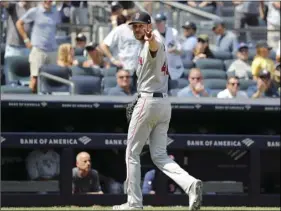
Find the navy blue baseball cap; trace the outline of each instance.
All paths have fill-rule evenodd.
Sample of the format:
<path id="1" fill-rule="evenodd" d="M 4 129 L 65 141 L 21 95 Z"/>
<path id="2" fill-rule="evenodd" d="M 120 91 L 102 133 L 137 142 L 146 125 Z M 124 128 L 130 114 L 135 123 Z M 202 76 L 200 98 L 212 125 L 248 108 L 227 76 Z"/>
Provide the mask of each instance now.
<path id="1" fill-rule="evenodd" d="M 239 50 L 246 48 L 247 49 L 250 47 L 245 43 L 240 43 L 238 47 L 238 51 L 241 51 Z"/>
<path id="2" fill-rule="evenodd" d="M 191 29 L 196 30 L 197 29 L 196 24 L 192 22 L 186 21 L 182 27 L 182 28 L 187 29 Z"/>
<path id="3" fill-rule="evenodd" d="M 135 14 L 132 21 L 128 24 L 130 25 L 135 24 L 151 24 L 151 18 L 149 14 L 145 12 L 139 12 L 135 13 Z"/>
<path id="4" fill-rule="evenodd" d="M 156 22 L 165 21 L 167 20 L 167 17 L 162 13 L 158 13 L 154 18 L 154 19 Z"/>

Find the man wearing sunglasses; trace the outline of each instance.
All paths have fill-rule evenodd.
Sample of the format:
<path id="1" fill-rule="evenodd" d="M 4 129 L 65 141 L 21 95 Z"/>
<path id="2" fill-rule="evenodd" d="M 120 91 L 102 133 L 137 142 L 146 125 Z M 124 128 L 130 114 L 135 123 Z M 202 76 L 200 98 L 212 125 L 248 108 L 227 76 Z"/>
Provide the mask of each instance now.
<path id="1" fill-rule="evenodd" d="M 226 88 L 226 89 L 218 93 L 217 98 L 238 98 L 242 97 L 247 98 L 247 94 L 244 92 L 239 90 L 240 83 L 239 82 L 239 78 L 235 76 L 230 76 L 227 81 Z"/>
<path id="2" fill-rule="evenodd" d="M 266 70 L 262 70 L 261 72 L 260 70 L 257 80 L 257 85 L 250 86 L 247 91 L 248 92 L 248 96 L 252 98 L 272 98 L 279 97 L 278 87 L 274 84 L 271 78 L 271 74 L 270 72 Z"/>
<path id="3" fill-rule="evenodd" d="M 132 91 L 130 85 L 131 81 L 130 72 L 126 70 L 120 69 L 117 73 L 116 75 L 117 85 L 116 87 L 112 88 L 108 91 L 108 95 L 117 96 L 127 96 L 132 95 Z"/>

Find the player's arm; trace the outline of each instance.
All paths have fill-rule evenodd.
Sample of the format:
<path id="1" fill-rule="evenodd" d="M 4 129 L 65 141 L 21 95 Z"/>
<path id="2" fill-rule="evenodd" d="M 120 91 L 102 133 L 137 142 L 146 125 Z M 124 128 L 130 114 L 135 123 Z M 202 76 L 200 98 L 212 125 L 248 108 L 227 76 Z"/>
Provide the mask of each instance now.
<path id="1" fill-rule="evenodd" d="M 148 41 L 149 45 L 149 50 L 152 58 L 156 57 L 157 52 L 160 46 L 160 43 L 157 41 L 155 36 L 152 31 L 152 27 L 151 24 L 150 24 L 147 29 L 146 31 L 145 29 L 145 41 Z"/>

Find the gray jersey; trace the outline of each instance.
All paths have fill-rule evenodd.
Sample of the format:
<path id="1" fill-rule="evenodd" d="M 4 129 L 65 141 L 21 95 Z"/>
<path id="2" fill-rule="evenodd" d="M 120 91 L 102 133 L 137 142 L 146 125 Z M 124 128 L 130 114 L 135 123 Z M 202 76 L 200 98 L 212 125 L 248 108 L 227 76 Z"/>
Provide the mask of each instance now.
<path id="1" fill-rule="evenodd" d="M 137 92 L 147 92 L 152 93 L 156 92 L 161 93 L 167 93 L 168 89 L 168 77 L 169 79 L 167 61 L 164 44 L 159 37 L 156 36 L 155 40 L 156 39 L 159 44 L 159 48 L 157 53 L 155 57 L 153 58 L 150 53 L 149 47 L 149 43 L 147 42 L 144 43 L 140 51 L 138 59 L 138 67 L 136 73 L 138 78 L 137 85 Z"/>

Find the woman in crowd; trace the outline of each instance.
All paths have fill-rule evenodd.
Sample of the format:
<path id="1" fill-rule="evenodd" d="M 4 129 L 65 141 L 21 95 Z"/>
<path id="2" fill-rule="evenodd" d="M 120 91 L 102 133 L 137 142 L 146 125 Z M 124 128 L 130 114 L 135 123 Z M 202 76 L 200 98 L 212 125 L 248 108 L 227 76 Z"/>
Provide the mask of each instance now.
<path id="1" fill-rule="evenodd" d="M 57 65 L 63 67 L 70 67 L 78 64 L 77 60 L 74 60 L 74 50 L 71 44 L 66 43 L 59 46 L 58 52 L 58 56 Z"/>
<path id="2" fill-rule="evenodd" d="M 269 58 L 271 47 L 268 46 L 267 42 L 263 41 L 259 41 L 256 46 L 256 55 L 252 63 L 251 69 L 254 80 L 255 80 L 258 78 L 259 72 L 265 69 L 269 71 L 270 72 L 272 77 L 273 77 L 274 73 L 274 64 L 273 60 Z"/>
<path id="3" fill-rule="evenodd" d="M 202 34 L 198 36 L 198 42 L 194 50 L 193 56 L 193 62 L 195 62 L 199 59 L 206 58 L 214 58 L 214 56 L 209 47 L 209 40 L 208 35 L 204 34 Z"/>

